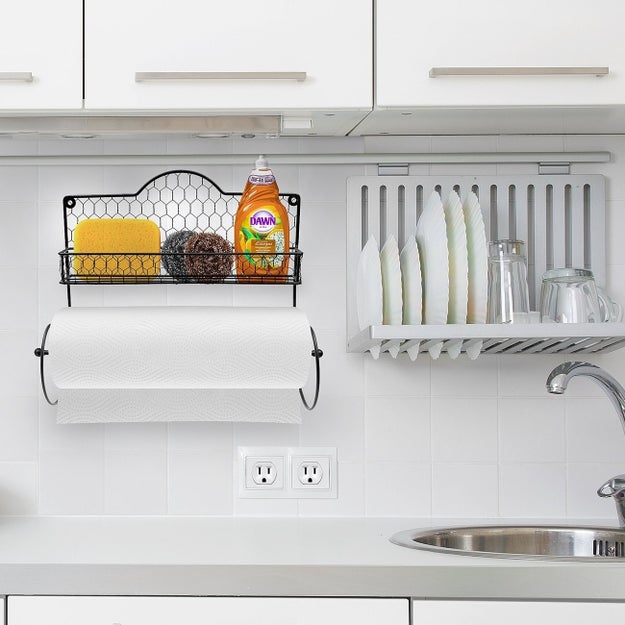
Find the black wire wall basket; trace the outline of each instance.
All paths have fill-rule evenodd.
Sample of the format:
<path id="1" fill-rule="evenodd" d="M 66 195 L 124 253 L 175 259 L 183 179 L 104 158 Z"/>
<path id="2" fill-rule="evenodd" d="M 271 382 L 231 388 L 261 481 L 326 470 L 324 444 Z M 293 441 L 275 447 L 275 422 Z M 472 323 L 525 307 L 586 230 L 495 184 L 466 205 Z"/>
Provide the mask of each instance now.
<path id="1" fill-rule="evenodd" d="M 224 192 L 214 181 L 199 173 L 187 170 L 174 170 L 162 173 L 150 180 L 134 194 L 96 195 L 68 195 L 63 198 L 65 249 L 59 252 L 61 283 L 68 286 L 68 305 L 71 305 L 70 285 L 117 284 L 279 284 L 295 286 L 301 284 L 301 264 L 302 252 L 298 249 L 300 196 L 292 193 L 280 194 L 280 199 L 287 212 L 289 220 L 289 248 L 285 249 L 284 235 L 278 233 L 269 247 L 238 253 L 234 252 L 235 220 L 241 194 Z M 76 230 L 84 220 L 97 223 L 97 227 L 108 226 L 108 239 L 117 242 L 108 250 L 103 240 L 97 249 L 75 249 Z M 111 220 L 123 220 L 126 231 L 130 221 L 141 226 L 151 225 L 150 244 L 137 249 L 120 249 L 120 239 L 115 230 L 121 223 Z"/>
<path id="2" fill-rule="evenodd" d="M 298 249 L 299 237 L 300 195 L 291 193 L 278 194 L 289 219 L 289 244 L 286 250 L 284 234 L 280 233 L 270 243 L 259 237 L 260 242 L 247 252 L 234 252 L 235 220 L 241 193 L 225 192 L 213 181 L 200 173 L 188 170 L 171 170 L 153 177 L 134 194 L 94 195 L 68 195 L 63 198 L 65 248 L 59 252 L 60 282 L 67 286 L 67 304 L 71 306 L 71 285 L 136 284 L 252 284 L 293 285 L 293 306 L 296 306 L 296 286 L 301 284 L 301 266 L 302 252 Z M 132 224 L 141 227 L 144 234 L 151 228 L 149 248 L 121 249 L 118 234 Z M 315 331 L 310 327 L 313 346 L 311 354 L 315 360 L 315 388 L 312 402 L 308 403 L 301 388 L 299 392 L 306 409 L 311 410 L 316 406 L 319 394 L 320 380 L 319 360 L 323 354 L 317 343 Z M 101 228 L 92 232 L 91 248 L 99 249 L 75 249 L 76 231 L 86 222 Z M 44 331 L 41 346 L 33 351 L 40 360 L 40 379 L 45 399 L 52 405 L 58 403 L 49 398 L 44 379 L 44 357 L 49 354 L 45 346 L 49 324 Z M 103 224 L 108 227 L 105 238 L 101 237 Z M 105 241 L 114 241 L 115 245 L 107 250 Z M 124 221 L 124 227 L 120 228 L 120 220 Z"/>

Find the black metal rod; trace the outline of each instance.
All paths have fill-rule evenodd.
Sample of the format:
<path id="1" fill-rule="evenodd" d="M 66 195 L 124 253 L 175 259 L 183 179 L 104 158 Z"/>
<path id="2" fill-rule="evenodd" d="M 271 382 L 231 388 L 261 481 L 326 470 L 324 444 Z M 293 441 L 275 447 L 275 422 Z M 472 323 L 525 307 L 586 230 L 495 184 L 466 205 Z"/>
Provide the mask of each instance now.
<path id="1" fill-rule="evenodd" d="M 49 397 L 46 386 L 45 382 L 44 367 L 44 360 L 45 356 L 49 353 L 45 348 L 46 341 L 48 333 L 50 328 L 50 324 L 48 324 L 45 329 L 42 338 L 41 347 L 34 349 L 34 355 L 40 359 L 40 377 L 41 385 L 44 397 L 50 405 L 58 405 L 58 400 L 52 402 Z"/>
<path id="2" fill-rule="evenodd" d="M 315 390 L 312 404 L 309 404 L 304 396 L 302 389 L 299 389 L 299 393 L 305 408 L 310 411 L 314 409 L 318 401 L 320 386 L 320 359 L 323 355 L 323 351 L 318 348 L 317 338 L 313 328 L 311 326 L 310 328 L 313 344 L 313 349 L 311 354 L 315 359 L 315 373 L 316 377 L 315 386 Z"/>

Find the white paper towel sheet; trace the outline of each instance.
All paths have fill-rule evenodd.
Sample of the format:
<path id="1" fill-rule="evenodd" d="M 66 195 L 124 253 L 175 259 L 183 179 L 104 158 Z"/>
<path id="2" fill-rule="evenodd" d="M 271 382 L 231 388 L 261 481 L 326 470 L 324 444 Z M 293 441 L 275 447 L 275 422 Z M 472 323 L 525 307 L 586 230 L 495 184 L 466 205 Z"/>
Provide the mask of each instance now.
<path id="1" fill-rule="evenodd" d="M 129 307 L 125 308 L 66 308 L 56 313 L 52 320 L 47 342 L 50 376 L 59 391 L 57 421 L 67 423 L 89 422 L 215 420 L 300 422 L 300 401 L 298 389 L 305 385 L 311 366 L 311 340 L 309 323 L 305 313 L 293 308 L 167 307 Z"/>
<path id="2" fill-rule="evenodd" d="M 297 423 L 301 422 L 300 416 L 301 402 L 298 392 L 291 389 L 272 389 L 268 390 L 250 389 L 152 389 L 148 392 L 143 389 L 59 389 L 58 396 L 57 423 L 151 422 L 172 421 L 219 421 Z"/>

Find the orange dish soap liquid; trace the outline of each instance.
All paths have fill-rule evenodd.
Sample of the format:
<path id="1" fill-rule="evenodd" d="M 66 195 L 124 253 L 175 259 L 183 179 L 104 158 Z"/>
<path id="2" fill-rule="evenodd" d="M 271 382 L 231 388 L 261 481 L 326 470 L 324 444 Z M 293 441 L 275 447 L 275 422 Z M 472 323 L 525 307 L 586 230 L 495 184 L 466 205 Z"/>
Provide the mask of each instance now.
<path id="1" fill-rule="evenodd" d="M 262 154 L 256 161 L 255 168 L 249 176 L 243 192 L 235 218 L 235 234 L 236 270 L 238 276 L 283 276 L 283 282 L 288 275 L 289 263 L 289 218 L 287 210 L 280 200 L 278 187 L 274 176 Z"/>

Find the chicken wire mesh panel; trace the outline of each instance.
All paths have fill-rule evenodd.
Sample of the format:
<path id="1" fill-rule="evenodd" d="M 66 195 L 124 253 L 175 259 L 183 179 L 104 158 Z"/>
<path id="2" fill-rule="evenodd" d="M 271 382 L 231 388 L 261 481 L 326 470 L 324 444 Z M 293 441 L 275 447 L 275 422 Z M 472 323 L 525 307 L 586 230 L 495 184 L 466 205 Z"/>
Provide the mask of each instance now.
<path id="1" fill-rule="evenodd" d="M 61 284 L 219 283 L 257 283 L 297 285 L 301 283 L 301 253 L 298 249 L 300 196 L 296 194 L 279 194 L 289 218 L 289 247 L 285 249 L 285 236 L 280 232 L 270 234 L 273 242 L 269 253 L 234 252 L 235 220 L 241 194 L 225 192 L 213 181 L 199 173 L 185 170 L 164 172 L 149 181 L 135 194 L 95 195 L 70 195 L 63 198 L 65 237 L 65 249 L 60 252 Z M 77 231 L 93 224 L 98 219 L 99 249 L 75 249 Z M 125 249 L 124 237 L 130 220 L 143 229 L 134 237 L 132 249 Z M 120 223 L 113 220 L 124 220 L 124 229 L 119 229 Z M 146 221 L 155 225 L 150 233 Z M 103 235 L 102 226 L 109 230 Z"/>

